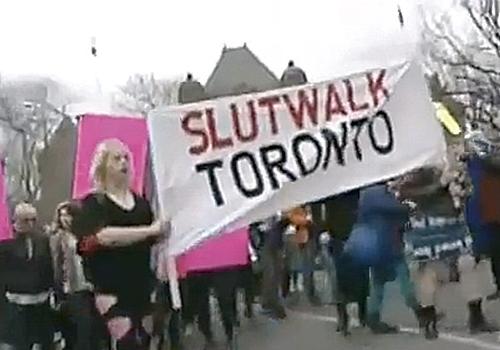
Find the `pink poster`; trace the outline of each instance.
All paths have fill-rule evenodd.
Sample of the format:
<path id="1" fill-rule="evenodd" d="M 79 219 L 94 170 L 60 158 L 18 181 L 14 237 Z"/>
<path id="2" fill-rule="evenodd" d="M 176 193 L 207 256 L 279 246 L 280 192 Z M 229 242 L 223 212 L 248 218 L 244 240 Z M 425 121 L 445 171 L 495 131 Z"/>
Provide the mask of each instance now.
<path id="1" fill-rule="evenodd" d="M 12 234 L 8 212 L 7 199 L 6 187 L 5 170 L 5 165 L 3 160 L 0 160 L 0 240 L 3 240 L 11 238 Z"/>
<path id="2" fill-rule="evenodd" d="M 244 227 L 231 232 L 220 235 L 205 242 L 201 245 L 181 255 L 177 259 L 177 269 L 180 277 L 184 277 L 189 272 L 198 271 L 196 272 L 214 270 L 227 267 L 246 266 L 249 262 L 249 231 L 248 227 Z"/>
<path id="3" fill-rule="evenodd" d="M 107 139 L 118 139 L 130 148 L 132 156 L 134 173 L 133 186 L 133 190 L 140 194 L 143 193 L 148 147 L 148 142 L 147 125 L 145 119 L 141 118 L 101 115 L 84 115 L 79 122 L 77 148 L 73 184 L 73 198 L 80 198 L 86 195 L 94 187 L 89 173 L 93 156 L 96 148 L 101 142 Z"/>

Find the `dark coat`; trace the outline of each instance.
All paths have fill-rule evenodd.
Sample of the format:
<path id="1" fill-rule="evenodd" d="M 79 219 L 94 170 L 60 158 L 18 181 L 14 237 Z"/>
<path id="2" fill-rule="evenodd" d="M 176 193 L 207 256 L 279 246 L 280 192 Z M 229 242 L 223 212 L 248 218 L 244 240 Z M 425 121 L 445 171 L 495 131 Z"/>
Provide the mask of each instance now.
<path id="1" fill-rule="evenodd" d="M 360 194 L 359 190 L 354 190 L 349 192 L 325 198 L 311 204 L 313 222 L 317 225 L 319 230 L 329 232 L 338 239 L 345 241 L 349 236 L 356 221 L 358 213 L 358 206 Z"/>

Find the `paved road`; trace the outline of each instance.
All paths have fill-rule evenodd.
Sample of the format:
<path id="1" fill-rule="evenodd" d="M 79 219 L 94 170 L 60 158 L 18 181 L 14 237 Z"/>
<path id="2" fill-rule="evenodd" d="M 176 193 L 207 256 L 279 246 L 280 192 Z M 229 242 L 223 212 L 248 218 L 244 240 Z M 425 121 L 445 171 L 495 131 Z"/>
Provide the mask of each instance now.
<path id="1" fill-rule="evenodd" d="M 289 312 L 289 316 L 285 321 L 279 322 L 259 316 L 252 322 L 244 322 L 240 331 L 240 350 L 328 350 L 332 349 L 341 350 L 355 349 L 414 350 L 469 350 L 474 349 L 485 350 L 500 349 L 500 340 L 498 334 L 490 334 L 471 337 L 467 332 L 466 325 L 466 311 L 457 285 L 453 284 L 444 287 L 440 297 L 442 308 L 448 315 L 440 324 L 441 338 L 436 341 L 426 341 L 422 336 L 417 334 L 416 323 L 410 311 L 405 307 L 396 287 L 391 285 L 387 293 L 387 303 L 384 318 L 391 323 L 400 325 L 403 329 L 400 334 L 388 336 L 374 336 L 369 331 L 362 329 L 354 329 L 352 336 L 346 339 L 335 333 L 336 316 L 332 307 L 313 308 L 307 305 L 300 305 Z M 486 304 L 487 313 L 490 318 L 496 318 L 500 323 L 500 301 Z M 186 348 L 195 350 L 202 349 L 202 343 L 199 336 L 194 336 L 187 340 Z M 219 329 L 219 338 L 223 337 Z"/>

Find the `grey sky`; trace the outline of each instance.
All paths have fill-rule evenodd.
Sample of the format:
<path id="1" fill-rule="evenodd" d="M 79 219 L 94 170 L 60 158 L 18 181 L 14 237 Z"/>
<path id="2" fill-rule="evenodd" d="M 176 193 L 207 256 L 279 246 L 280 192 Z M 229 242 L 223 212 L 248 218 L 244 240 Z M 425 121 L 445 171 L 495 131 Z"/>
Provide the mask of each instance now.
<path id="1" fill-rule="evenodd" d="M 290 57 L 305 68 L 312 80 L 326 79 L 343 69 L 343 65 L 358 60 L 361 67 L 364 60 L 375 58 L 381 60 L 403 54 L 408 50 L 408 43 L 415 39 L 410 25 L 415 16 L 413 9 L 416 0 L 287 0 L 255 0 L 251 1 L 233 0 L 118 0 L 15 0 L 2 3 L 2 19 L 0 23 L 0 73 L 9 75 L 30 74 L 51 75 L 74 84 L 91 87 L 98 76 L 106 90 L 123 82 L 129 74 L 153 72 L 162 77 L 183 75 L 189 70 L 202 81 L 206 79 L 219 56 L 223 45 L 238 46 L 245 42 L 276 73 L 281 72 Z M 396 14 L 397 2 L 404 8 L 410 27 L 406 32 L 400 32 Z M 99 57 L 94 61 L 90 55 L 90 39 L 96 35 Z M 418 0 L 433 8 L 447 6 L 449 1 Z M 379 46 L 380 50 L 369 50 Z"/>

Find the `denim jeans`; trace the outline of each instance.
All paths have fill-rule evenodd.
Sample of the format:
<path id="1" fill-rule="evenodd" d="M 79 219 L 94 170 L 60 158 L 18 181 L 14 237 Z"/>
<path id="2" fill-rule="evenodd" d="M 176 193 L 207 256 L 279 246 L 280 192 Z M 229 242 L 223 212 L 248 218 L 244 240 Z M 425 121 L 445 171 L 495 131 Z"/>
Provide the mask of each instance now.
<path id="1" fill-rule="evenodd" d="M 404 299 L 407 306 L 413 310 L 414 310 L 418 307 L 418 303 L 415 294 L 414 286 L 411 280 L 408 266 L 404 258 L 394 262 L 394 267 L 396 275 L 396 280 L 399 282 L 400 292 Z M 383 306 L 385 287 L 387 280 L 382 278 L 378 278 L 377 273 L 372 273 L 371 278 L 371 287 L 368 308 L 369 319 L 380 320 L 380 316 Z M 376 272 L 377 267 L 372 268 L 372 272 Z"/>

